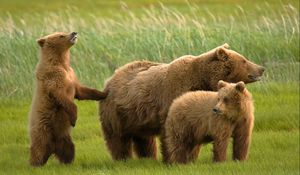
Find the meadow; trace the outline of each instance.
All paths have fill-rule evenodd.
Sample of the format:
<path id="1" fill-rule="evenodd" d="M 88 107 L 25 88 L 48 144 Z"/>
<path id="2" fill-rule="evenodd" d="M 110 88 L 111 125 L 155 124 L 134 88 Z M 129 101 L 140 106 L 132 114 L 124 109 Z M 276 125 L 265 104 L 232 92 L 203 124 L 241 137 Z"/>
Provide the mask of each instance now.
<path id="1" fill-rule="evenodd" d="M 110 1 L 106 2 L 89 0 L 85 2 L 77 0 L 73 1 L 28 1 L 14 0 L 8 1 L 0 0 L 0 174 L 147 174 L 299 174 L 299 14 L 299 1 L 241 1 L 237 0 L 205 1 L 196 1 L 164 0 L 159 3 L 153 0 L 146 0 Z M 34 88 L 34 70 L 39 58 L 39 50 L 36 39 L 56 31 L 76 31 L 80 34 L 78 42 L 71 50 L 71 63 L 80 81 L 84 84 L 101 89 L 106 79 L 110 77 L 116 68 L 134 60 L 147 60 L 161 62 L 169 62 L 178 57 L 189 54 L 197 55 L 216 47 L 226 42 L 235 50 L 244 55 L 250 60 L 267 68 L 262 81 L 247 85 L 255 100 L 255 126 L 249 159 L 245 162 L 235 162 L 231 160 L 230 148 L 228 152 L 228 161 L 221 164 L 212 163 L 211 145 L 207 145 L 202 149 L 197 162 L 187 165 L 166 166 L 160 160 L 134 159 L 124 162 L 113 162 L 108 153 L 102 136 L 98 114 L 98 102 L 84 101 L 76 101 L 78 108 L 79 116 L 77 124 L 72 133 L 74 142 L 76 146 L 76 157 L 74 163 L 70 165 L 60 165 L 53 156 L 43 168 L 33 168 L 28 165 L 29 148 L 28 129 L 28 113 L 30 106 L 32 93 Z"/>

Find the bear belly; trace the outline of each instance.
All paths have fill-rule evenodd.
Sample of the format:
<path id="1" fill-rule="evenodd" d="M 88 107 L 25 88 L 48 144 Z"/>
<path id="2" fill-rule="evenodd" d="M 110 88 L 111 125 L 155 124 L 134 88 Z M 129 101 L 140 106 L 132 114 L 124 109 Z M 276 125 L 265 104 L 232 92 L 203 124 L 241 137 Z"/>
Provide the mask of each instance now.
<path id="1" fill-rule="evenodd" d="M 134 135 L 147 136 L 158 135 L 160 131 L 160 121 L 157 112 L 146 112 L 151 110 L 143 110 L 138 112 L 137 113 L 135 109 L 126 109 L 119 107 L 117 109 L 118 116 L 120 116 L 120 122 L 122 125 L 123 134 L 130 134 Z"/>

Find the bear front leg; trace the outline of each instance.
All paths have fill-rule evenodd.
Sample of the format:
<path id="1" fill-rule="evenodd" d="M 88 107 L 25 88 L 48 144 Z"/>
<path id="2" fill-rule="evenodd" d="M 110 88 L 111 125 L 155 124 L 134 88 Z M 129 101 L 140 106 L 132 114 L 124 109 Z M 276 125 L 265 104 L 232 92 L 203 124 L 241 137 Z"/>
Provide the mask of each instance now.
<path id="1" fill-rule="evenodd" d="M 105 98 L 108 94 L 108 92 L 107 91 L 103 92 L 99 91 L 96 89 L 94 89 L 82 86 L 78 84 L 76 86 L 75 98 L 79 100 L 101 100 Z"/>
<path id="2" fill-rule="evenodd" d="M 54 98 L 57 104 L 59 104 L 64 110 L 68 115 L 70 123 L 73 127 L 75 126 L 77 118 L 77 107 L 74 102 L 69 99 L 63 91 L 53 91 L 51 94 Z"/>
<path id="3" fill-rule="evenodd" d="M 166 129 L 164 125 L 161 129 L 160 136 L 160 143 L 161 149 L 162 159 L 164 163 L 168 163 L 170 159 L 170 157 L 168 149 L 175 149 L 176 146 L 172 145 L 174 144 L 174 142 L 178 141 L 177 139 L 172 136 L 167 137 L 166 133 Z M 169 140 L 169 144 L 168 142 Z M 170 133 L 169 134 L 170 136 Z"/>
<path id="4" fill-rule="evenodd" d="M 64 99 L 66 100 L 64 100 L 60 103 L 64 104 L 62 106 L 68 115 L 70 123 L 74 128 L 76 123 L 77 117 L 77 106 L 70 100 Z"/>
<path id="5" fill-rule="evenodd" d="M 245 122 L 238 123 L 234 131 L 233 136 L 233 159 L 236 160 L 243 161 L 241 160 L 246 160 L 248 156 L 248 152 L 252 133 L 253 125 L 251 121 L 243 121 Z"/>
<path id="6" fill-rule="evenodd" d="M 200 144 L 198 145 L 196 145 L 192 150 L 189 155 L 190 158 L 188 158 L 192 161 L 194 161 L 198 158 L 200 150 L 201 150 L 201 146 L 203 145 Z"/>
<path id="7" fill-rule="evenodd" d="M 169 163 L 176 163 L 185 164 L 195 160 L 197 158 L 200 148 L 200 146 L 193 146 L 187 143 L 183 143 L 179 144 L 173 145 L 168 145 L 168 160 L 164 162 Z"/>
<path id="8" fill-rule="evenodd" d="M 222 162 L 226 160 L 226 154 L 228 143 L 228 139 L 226 138 L 221 138 L 223 139 L 218 138 L 214 140 L 213 145 L 213 161 L 216 162 Z"/>
<path id="9" fill-rule="evenodd" d="M 70 123 L 74 128 L 77 118 L 77 108 L 74 102 L 73 101 L 73 97 L 72 99 L 67 95 L 66 90 L 66 84 L 64 81 L 65 75 L 58 71 L 56 72 L 50 72 L 48 76 L 47 74 L 45 77 L 44 86 L 49 88 L 46 88 L 48 95 L 49 93 L 49 98 L 55 102 L 56 104 L 60 106 L 68 113 L 70 121 Z"/>
<path id="10" fill-rule="evenodd" d="M 168 162 L 169 158 L 168 152 L 167 150 L 166 135 L 165 130 L 166 129 L 162 128 L 160 135 L 161 150 L 162 158 L 163 162 L 166 163 Z"/>
<path id="11" fill-rule="evenodd" d="M 154 136 L 149 136 L 151 137 L 133 137 L 134 149 L 136 153 L 139 158 L 151 158 L 156 159 L 157 153 L 156 141 Z"/>

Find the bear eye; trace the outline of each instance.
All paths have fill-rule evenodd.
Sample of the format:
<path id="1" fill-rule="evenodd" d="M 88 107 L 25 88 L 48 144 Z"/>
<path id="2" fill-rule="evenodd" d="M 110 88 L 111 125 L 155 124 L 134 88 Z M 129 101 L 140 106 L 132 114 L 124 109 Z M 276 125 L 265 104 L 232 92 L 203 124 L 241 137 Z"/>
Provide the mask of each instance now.
<path id="1" fill-rule="evenodd" d="M 227 55 L 223 57 L 224 61 L 227 61 L 229 58 Z"/>
<path id="2" fill-rule="evenodd" d="M 224 103 L 228 103 L 229 101 L 230 100 L 226 97 L 223 99 Z"/>
<path id="3" fill-rule="evenodd" d="M 246 60 L 243 60 L 243 63 L 246 63 Z"/>
<path id="4" fill-rule="evenodd" d="M 63 38 L 64 38 L 64 35 L 61 35 L 58 37 Z"/>

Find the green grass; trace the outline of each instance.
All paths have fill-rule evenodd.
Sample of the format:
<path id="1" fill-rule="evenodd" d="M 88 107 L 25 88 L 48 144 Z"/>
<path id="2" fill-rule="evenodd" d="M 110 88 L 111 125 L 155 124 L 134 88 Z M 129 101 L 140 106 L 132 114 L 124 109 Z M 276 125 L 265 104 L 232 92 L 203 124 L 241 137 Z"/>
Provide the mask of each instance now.
<path id="1" fill-rule="evenodd" d="M 228 152 L 228 162 L 221 164 L 212 164 L 212 158 L 211 145 L 204 146 L 197 161 L 193 164 L 180 166 L 177 165 L 168 167 L 160 161 L 148 160 L 141 160 L 135 159 L 124 162 L 113 162 L 110 157 L 104 143 L 97 114 L 97 102 L 77 102 L 79 114 L 79 118 L 76 126 L 73 130 L 73 137 L 76 147 L 76 158 L 73 164 L 69 166 L 60 165 L 53 156 L 44 168 L 30 168 L 28 164 L 29 144 L 27 130 L 27 115 L 30 104 L 30 101 L 23 102 L 10 101 L 2 102 L 0 110 L 0 138 L 1 142 L 0 149 L 0 172 L 11 174 L 56 174 L 60 173 L 65 174 L 295 174 L 299 173 L 299 112 L 299 89 L 292 87 L 288 84 L 269 84 L 257 83 L 259 84 L 249 86 L 254 95 L 256 109 L 255 116 L 255 125 L 253 138 L 248 161 L 241 163 L 233 162 L 231 159 L 230 148 Z M 263 93 L 261 92 L 265 85 L 270 91 Z"/>
<path id="2" fill-rule="evenodd" d="M 110 159 L 106 149 L 102 140 L 96 136 L 88 138 L 84 140 L 75 140 L 77 154 L 75 162 L 71 165 L 67 166 L 59 164 L 53 157 L 48 161 L 47 165 L 41 168 L 32 168 L 27 164 L 28 146 L 23 144 L 17 144 L 1 146 L 1 150 L 5 151 L 4 157 L 6 162 L 0 162 L 4 165 L 1 168 L 0 173 L 15 174 L 101 174 L 149 174 L 234 174 L 299 174 L 299 169 L 298 148 L 299 144 L 298 140 L 299 136 L 298 132 L 272 131 L 264 132 L 254 133 L 253 138 L 253 143 L 251 147 L 251 153 L 248 161 L 241 163 L 234 162 L 230 160 L 225 163 L 219 164 L 213 164 L 211 159 L 211 146 L 207 145 L 202 149 L 198 160 L 194 163 L 187 165 L 181 165 L 167 166 L 158 161 L 142 159 L 144 160 L 133 159 L 125 162 L 114 162 Z M 230 159 L 230 154 L 227 155 Z M 13 163 L 8 164 L 8 161 Z"/>
<path id="3" fill-rule="evenodd" d="M 129 0 L 124 2 L 116 1 L 57 1 L 42 1 L 0 0 L 0 162 L 0 174 L 158 174 L 299 174 L 299 14 L 299 1 L 277 1 L 273 0 L 263 1 L 242 1 L 238 0 L 204 1 L 192 0 L 188 3 L 180 0 L 161 0 L 162 4 L 154 0 Z M 41 168 L 31 168 L 27 161 L 29 157 L 28 120 L 28 113 L 34 85 L 34 70 L 39 58 L 37 38 L 55 31 L 79 31 L 79 41 L 71 50 L 71 63 L 80 81 L 85 84 L 102 90 L 104 80 L 112 75 L 116 68 L 130 61 L 143 59 L 161 62 L 168 62 L 182 55 L 191 54 L 197 55 L 202 53 L 226 42 L 230 44 L 232 48 L 257 63 L 267 68 L 262 81 L 247 86 L 252 93 L 255 101 L 255 126 L 249 160 L 240 164 L 230 160 L 230 149 L 228 153 L 228 162 L 220 164 L 214 164 L 211 160 L 211 145 L 205 146 L 195 164 L 167 166 L 160 161 L 135 159 L 124 162 L 113 162 L 106 149 L 101 132 L 100 124 L 97 114 L 97 102 L 77 102 L 79 117 L 78 122 L 72 133 L 76 148 L 76 157 L 74 163 L 68 166 L 59 164 L 52 156 L 47 165 Z"/>

